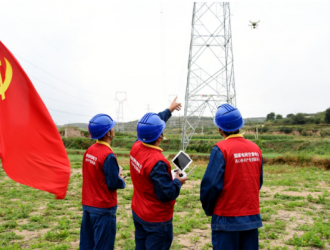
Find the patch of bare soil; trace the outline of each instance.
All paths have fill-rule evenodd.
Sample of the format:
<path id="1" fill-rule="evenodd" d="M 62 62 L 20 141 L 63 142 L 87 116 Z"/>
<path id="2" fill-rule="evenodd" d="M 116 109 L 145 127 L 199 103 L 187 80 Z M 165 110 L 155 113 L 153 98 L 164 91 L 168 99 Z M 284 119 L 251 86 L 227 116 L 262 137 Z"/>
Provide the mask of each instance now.
<path id="1" fill-rule="evenodd" d="M 278 214 L 275 218 L 276 218 L 280 220 L 285 221 L 287 222 L 286 227 L 286 231 L 287 235 L 285 236 L 284 237 L 285 242 L 286 241 L 291 238 L 292 238 L 294 234 L 297 234 L 299 236 L 300 236 L 304 233 L 301 231 L 296 231 L 295 229 L 298 225 L 299 224 L 312 224 L 313 222 L 311 218 L 307 217 L 301 212 L 295 211 L 290 211 L 280 210 L 279 209 Z M 293 220 L 290 218 L 294 218 Z"/>
<path id="2" fill-rule="evenodd" d="M 28 223 L 28 219 L 19 219 L 21 220 L 17 220 L 17 223 L 21 225 L 21 224 L 25 224 Z"/>
<path id="3" fill-rule="evenodd" d="M 24 237 L 24 239 L 28 240 L 27 242 L 27 246 L 28 244 L 29 246 L 28 241 L 32 241 L 30 240 L 33 239 L 41 237 L 47 232 L 51 229 L 49 228 L 47 229 L 42 229 L 38 231 L 34 231 L 22 230 L 23 231 L 16 230 L 12 231 L 16 234 Z M 11 241 L 14 243 L 19 241 L 20 240 Z"/>
<path id="4" fill-rule="evenodd" d="M 128 218 L 130 218 L 130 217 L 132 214 L 131 206 L 129 205 L 125 205 L 125 206 L 120 208 L 120 207 L 117 208 L 121 210 L 120 215 L 119 217 L 118 209 L 117 212 L 117 221 L 122 223 L 126 223 Z M 124 210 L 125 214 L 123 214 L 123 212 Z"/>
<path id="5" fill-rule="evenodd" d="M 280 193 L 286 188 L 282 187 L 275 187 L 277 188 L 272 187 L 268 187 L 262 186 L 261 191 L 259 191 L 267 195 L 271 195 L 266 198 L 261 198 L 266 200 L 269 199 L 273 199 L 275 194 L 278 193 Z"/>
<path id="6" fill-rule="evenodd" d="M 201 184 L 200 180 L 195 181 L 187 180 L 187 181 L 184 185 L 183 187 L 186 189 L 189 189 L 190 190 L 194 188 L 195 189 L 200 187 L 200 182 Z"/>
<path id="7" fill-rule="evenodd" d="M 20 201 L 22 199 L 14 198 L 12 199 L 10 199 L 10 201 L 15 202 L 16 201 Z"/>
<path id="8" fill-rule="evenodd" d="M 199 229 L 195 229 L 191 232 L 187 234 L 176 236 L 173 241 L 177 241 L 180 244 L 184 246 L 182 249 L 196 250 L 200 250 L 202 246 L 203 246 L 207 243 L 211 243 L 211 232 L 210 225 L 208 225 L 208 229 L 204 230 Z"/>
<path id="9" fill-rule="evenodd" d="M 71 168 L 71 176 L 72 176 L 78 173 L 82 174 L 82 169 L 75 169 Z"/>
<path id="10" fill-rule="evenodd" d="M 321 181 L 322 182 L 319 182 L 320 187 L 325 188 L 330 188 L 330 185 L 325 182 Z"/>
<path id="11" fill-rule="evenodd" d="M 30 216 L 33 215 L 42 215 L 44 210 L 48 207 L 44 206 L 40 206 L 37 211 L 32 212 L 31 211 Z"/>
<path id="12" fill-rule="evenodd" d="M 182 211 L 184 212 L 175 212 L 175 215 L 179 215 L 183 218 L 190 213 L 188 212 Z"/>
<path id="13" fill-rule="evenodd" d="M 0 179 L 0 183 L 3 182 L 10 180 L 10 178 L 6 175 L 4 176 Z"/>
<path id="14" fill-rule="evenodd" d="M 293 196 L 299 196 L 306 197 L 310 194 L 315 198 L 318 196 L 316 195 L 320 195 L 323 193 L 321 192 L 317 192 L 301 191 L 282 191 L 281 194 L 283 194 Z"/>
<path id="15" fill-rule="evenodd" d="M 80 240 L 76 240 L 78 241 L 74 241 L 72 244 L 71 242 L 71 249 L 78 249 L 79 247 Z"/>
<path id="16" fill-rule="evenodd" d="M 129 159 L 118 159 L 119 166 L 120 165 L 129 165 Z"/>
<path id="17" fill-rule="evenodd" d="M 306 211 L 315 211 L 308 208 L 305 208 L 302 210 L 289 211 L 285 210 L 277 210 L 278 214 L 273 217 L 270 221 L 263 222 L 264 226 L 268 224 L 272 224 L 276 220 L 286 221 L 286 227 L 284 235 L 280 235 L 279 239 L 271 240 L 268 244 L 271 246 L 283 247 L 285 246 L 289 249 L 294 249 L 293 245 L 292 247 L 284 244 L 291 238 L 292 238 L 294 234 L 300 236 L 305 232 L 296 230 L 298 225 L 312 225 L 313 221 L 312 217 L 306 215 Z M 272 199 L 275 193 L 286 194 L 286 195 L 307 197 L 310 193 L 315 199 L 321 192 L 296 191 L 283 191 L 286 187 L 265 187 L 263 186 L 261 190 L 262 193 L 271 196 L 264 198 L 265 197 L 260 198 L 263 200 Z M 316 204 L 312 204 L 317 210 L 322 209 L 322 205 Z M 310 247 L 307 249 L 315 250 L 320 248 Z M 326 245 L 325 249 L 329 249 L 327 245 Z"/>

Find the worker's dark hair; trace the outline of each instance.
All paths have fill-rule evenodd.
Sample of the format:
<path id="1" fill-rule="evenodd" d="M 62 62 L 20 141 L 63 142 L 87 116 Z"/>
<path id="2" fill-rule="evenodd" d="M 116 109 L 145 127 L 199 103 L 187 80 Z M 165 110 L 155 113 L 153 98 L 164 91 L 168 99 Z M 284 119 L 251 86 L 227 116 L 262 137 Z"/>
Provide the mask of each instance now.
<path id="1" fill-rule="evenodd" d="M 223 133 L 227 136 L 235 134 L 239 134 L 240 130 L 235 130 L 237 131 L 233 131 L 229 132 L 223 131 Z"/>
<path id="2" fill-rule="evenodd" d="M 154 145 L 155 144 L 159 137 L 154 141 L 150 142 L 149 142 L 145 144 Z M 163 132 L 162 132 L 160 136 L 163 135 Z"/>
<path id="3" fill-rule="evenodd" d="M 145 142 L 145 144 L 154 145 L 158 139 L 157 137 L 157 140 L 156 140 L 152 142 L 147 142 L 149 143 Z"/>
<path id="4" fill-rule="evenodd" d="M 105 138 L 108 137 L 110 137 L 105 134 L 103 137 L 98 139 L 100 141 L 105 141 Z M 110 131 L 112 130 L 110 129 L 111 130 L 107 131 L 108 133 Z M 111 134 L 111 132 L 110 132 L 110 136 Z"/>

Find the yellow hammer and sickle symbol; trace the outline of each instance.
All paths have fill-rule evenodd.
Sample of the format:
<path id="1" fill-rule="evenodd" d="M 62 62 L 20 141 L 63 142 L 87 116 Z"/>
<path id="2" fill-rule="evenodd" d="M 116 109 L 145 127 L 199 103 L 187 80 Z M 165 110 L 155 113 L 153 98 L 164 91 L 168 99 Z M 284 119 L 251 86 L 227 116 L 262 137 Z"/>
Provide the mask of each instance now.
<path id="1" fill-rule="evenodd" d="M 6 69 L 4 82 L 3 80 L 0 73 L 0 95 L 2 96 L 2 100 L 6 99 L 5 98 L 5 93 L 7 90 L 11 82 L 12 78 L 13 70 L 12 72 L 12 67 L 8 60 L 5 58 L 4 58 L 6 65 Z M 0 62 L 0 67 L 1 65 L 1 60 Z"/>

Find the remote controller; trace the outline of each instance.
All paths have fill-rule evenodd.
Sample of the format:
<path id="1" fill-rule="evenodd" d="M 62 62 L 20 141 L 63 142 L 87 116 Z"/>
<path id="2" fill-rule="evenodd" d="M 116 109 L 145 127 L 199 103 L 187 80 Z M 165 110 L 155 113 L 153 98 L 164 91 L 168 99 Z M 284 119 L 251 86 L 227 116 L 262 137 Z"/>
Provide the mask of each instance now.
<path id="1" fill-rule="evenodd" d="M 179 177 L 186 177 L 187 176 L 185 172 L 183 172 L 179 169 L 175 169 L 171 171 L 172 175 L 172 177 L 174 180 L 176 176 L 176 172 L 179 171 Z"/>

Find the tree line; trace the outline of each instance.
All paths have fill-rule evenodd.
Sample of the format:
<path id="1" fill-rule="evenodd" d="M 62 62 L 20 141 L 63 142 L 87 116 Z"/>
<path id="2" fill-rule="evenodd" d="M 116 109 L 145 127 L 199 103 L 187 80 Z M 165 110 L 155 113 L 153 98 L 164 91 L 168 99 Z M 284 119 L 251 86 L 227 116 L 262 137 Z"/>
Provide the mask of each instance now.
<path id="1" fill-rule="evenodd" d="M 312 124 L 310 123 L 318 124 L 323 123 L 330 124 L 330 108 L 328 108 L 324 113 L 324 118 L 322 119 L 322 113 L 313 117 L 308 116 L 308 114 L 301 113 L 293 114 L 292 113 L 288 114 L 285 119 L 281 114 L 275 114 L 275 112 L 270 112 L 272 113 L 267 114 L 266 119 L 267 121 L 279 123 L 296 125 L 299 124 Z"/>

